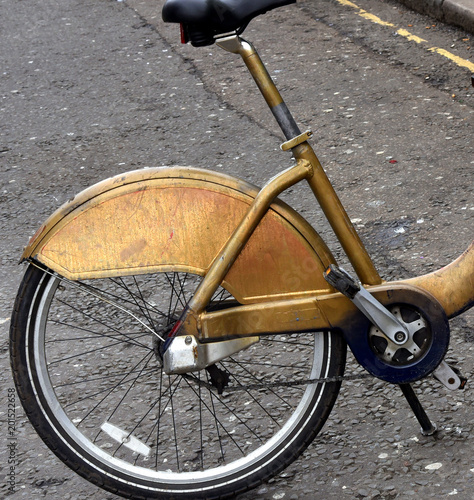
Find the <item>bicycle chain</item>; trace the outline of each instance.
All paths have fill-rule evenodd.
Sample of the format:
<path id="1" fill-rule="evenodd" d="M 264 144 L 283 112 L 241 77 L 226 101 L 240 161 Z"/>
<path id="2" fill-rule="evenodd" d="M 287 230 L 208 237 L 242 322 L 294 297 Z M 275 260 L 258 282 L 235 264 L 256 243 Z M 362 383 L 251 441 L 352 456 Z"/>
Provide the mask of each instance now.
<path id="1" fill-rule="evenodd" d="M 360 374 L 346 375 L 324 378 L 299 380 L 288 382 L 278 382 L 233 386 L 225 386 L 224 390 L 229 393 L 275 387 L 289 387 L 310 384 L 318 384 L 340 382 L 347 380 L 360 380 L 373 377 L 373 375 L 366 373 Z M 59 275 L 40 265 L 34 259 L 28 259 L 29 263 L 41 270 L 54 277 L 58 278 L 62 281 L 66 281 L 75 286 L 80 286 L 75 282 L 71 281 Z M 194 376 L 187 374 L 183 374 L 183 377 L 193 381 L 199 385 L 208 389 L 217 389 L 213 384 L 201 380 Z M 97 297 L 108 302 L 110 302 L 99 295 L 98 293 Z M 90 288 L 83 283 L 80 284 L 86 288 Z M 119 308 L 123 310 L 121 307 L 116 304 L 112 304 Z M 139 320 L 142 324 L 144 323 Z"/>

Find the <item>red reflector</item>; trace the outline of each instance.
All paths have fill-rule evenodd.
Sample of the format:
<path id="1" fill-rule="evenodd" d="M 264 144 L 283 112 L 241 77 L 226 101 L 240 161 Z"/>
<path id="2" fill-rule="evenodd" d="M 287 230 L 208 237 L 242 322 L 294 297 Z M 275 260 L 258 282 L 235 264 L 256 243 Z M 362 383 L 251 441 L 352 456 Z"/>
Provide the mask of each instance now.
<path id="1" fill-rule="evenodd" d="M 185 29 L 182 23 L 180 23 L 180 28 L 181 42 L 182 44 L 186 44 L 188 41 L 185 31 Z"/>
<path id="2" fill-rule="evenodd" d="M 183 323 L 182 320 L 178 320 L 168 335 L 168 338 L 173 338 L 176 334 L 177 332 L 180 328 Z"/>

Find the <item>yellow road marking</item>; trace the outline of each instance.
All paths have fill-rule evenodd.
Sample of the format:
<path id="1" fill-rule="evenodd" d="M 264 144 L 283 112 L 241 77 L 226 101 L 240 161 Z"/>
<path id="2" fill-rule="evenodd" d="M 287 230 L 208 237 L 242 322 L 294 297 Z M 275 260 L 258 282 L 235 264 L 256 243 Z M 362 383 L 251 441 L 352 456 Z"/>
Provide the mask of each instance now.
<path id="1" fill-rule="evenodd" d="M 437 53 L 450 59 L 458 65 L 462 67 L 466 67 L 467 68 L 473 73 L 474 73 L 474 63 L 471 62 L 455 55 L 443 49 L 435 47 L 433 47 L 428 49 L 429 51 Z"/>
<path id="2" fill-rule="evenodd" d="M 391 23 L 383 21 L 383 20 L 376 16 L 367 12 L 360 8 L 359 15 L 362 17 L 373 22 L 383 26 L 394 27 L 395 27 L 395 25 Z"/>
<path id="3" fill-rule="evenodd" d="M 397 31 L 397 35 L 398 34 L 405 37 L 406 38 L 410 41 L 414 41 L 419 44 L 423 42 L 427 42 L 428 41 L 412 34 L 406 30 L 404 29 L 398 29 Z"/>
<path id="4" fill-rule="evenodd" d="M 397 26 L 392 23 L 384 21 L 378 17 L 368 12 L 349 0 L 336 0 L 341 4 L 345 6 L 350 7 L 358 11 L 357 14 L 365 19 L 380 25 L 388 27 L 397 28 Z M 459 66 L 467 68 L 474 74 L 474 63 L 455 55 L 448 51 L 437 47 L 427 47 L 427 50 L 433 53 L 436 53 L 447 58 Z M 396 30 L 396 33 L 410 41 L 414 41 L 418 44 L 430 43 L 428 41 L 417 36 L 404 29 L 401 28 Z"/>

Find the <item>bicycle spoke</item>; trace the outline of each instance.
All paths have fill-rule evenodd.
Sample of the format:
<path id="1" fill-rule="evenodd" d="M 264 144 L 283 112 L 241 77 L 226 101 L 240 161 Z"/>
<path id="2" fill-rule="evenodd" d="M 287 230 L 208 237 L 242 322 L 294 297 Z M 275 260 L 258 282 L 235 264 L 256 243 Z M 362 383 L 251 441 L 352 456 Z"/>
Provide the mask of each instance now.
<path id="1" fill-rule="evenodd" d="M 247 374 L 252 382 L 258 382 L 260 383 L 263 382 L 252 373 L 241 363 L 237 363 L 234 359 L 233 362 L 241 367 L 245 374 Z M 270 387 L 264 385 L 266 384 L 262 384 L 262 388 L 265 387 L 269 391 L 284 404 L 288 404 L 278 393 Z M 273 419 L 269 413 L 261 406 L 256 398 L 255 401 L 261 408 L 265 413 Z M 238 382 L 238 386 L 244 387 L 239 380 Z M 249 390 L 244 391 L 252 397 Z"/>
<path id="2" fill-rule="evenodd" d="M 211 415 L 212 414 L 213 415 L 215 424 L 215 428 L 219 445 L 221 457 L 222 462 L 225 462 L 225 458 L 222 440 L 220 435 L 218 421 L 216 417 L 214 404 L 214 400 L 212 391 L 209 391 L 212 407 Z M 207 381 L 209 384 L 209 377 L 207 374 Z"/>
<path id="3" fill-rule="evenodd" d="M 136 342 L 136 339 L 144 336 L 149 334 L 141 332 L 119 333 L 115 334 L 104 334 L 100 332 L 89 329 L 82 328 L 76 325 L 68 323 L 55 320 L 50 321 L 59 326 L 67 327 L 74 330 L 78 330 L 93 334 L 92 336 L 80 337 L 72 337 L 49 340 L 46 342 L 49 343 L 75 341 L 96 339 L 99 336 L 104 338 L 108 338 L 116 340 L 119 338 L 124 338 L 128 340 L 122 340 L 122 342 L 128 344 L 142 347 L 146 347 L 141 344 Z M 128 341 L 130 335 L 134 335 L 136 337 Z"/>
<path id="4" fill-rule="evenodd" d="M 129 381 L 125 382 L 126 378 L 128 377 L 130 373 L 126 373 L 123 377 L 119 382 L 115 384 L 110 388 L 105 388 L 90 395 L 80 398 L 65 405 L 65 407 L 71 406 L 88 399 L 91 399 L 98 395 L 104 393 L 102 392 L 107 392 L 106 396 L 98 403 L 86 414 L 86 418 L 116 389 Z M 135 365 L 134 369 L 143 361 L 145 357 L 150 356 L 147 354 Z"/>
<path id="5" fill-rule="evenodd" d="M 186 281 L 187 277 L 187 272 L 183 279 L 177 273 L 173 273 L 172 279 L 170 278 L 168 273 L 166 273 L 166 277 L 170 283 L 171 287 L 170 291 L 171 295 L 169 302 L 168 317 L 168 324 L 170 324 L 176 320 L 176 312 L 179 305 L 183 310 L 187 304 L 184 298 L 184 285 Z M 173 301 L 173 296 L 175 298 Z"/>
<path id="6" fill-rule="evenodd" d="M 123 336 L 127 338 L 122 331 L 121 331 L 117 328 L 113 328 L 108 324 L 89 314 L 82 310 L 80 310 L 76 307 L 71 305 L 66 302 L 59 299 L 58 298 L 58 302 L 68 307 L 73 311 L 77 312 L 83 315 L 85 318 L 89 319 L 98 324 L 117 333 L 118 335 Z M 128 339 L 133 342 L 134 342 L 134 339 Z"/>
<path id="7" fill-rule="evenodd" d="M 72 421 L 94 444 L 114 457 L 137 467 L 178 472 L 201 471 L 231 463 L 265 444 L 272 435 L 278 433 L 305 393 L 307 383 L 289 387 L 290 381 L 307 380 L 311 374 L 307 359 L 314 347 L 313 334 L 305 334 L 263 337 L 251 347 L 221 361 L 218 366 L 229 376 L 229 385 L 219 395 L 207 370 L 179 375 L 166 375 L 163 371 L 159 341 L 152 331 L 165 338 L 170 325 L 175 322 L 201 282 L 202 277 L 186 273 L 166 273 L 150 277 L 120 277 L 101 281 L 74 283 L 62 280 L 51 310 L 44 342 L 52 384 L 59 400 Z M 238 305 L 227 290 L 219 287 L 210 301 L 209 311 Z M 103 427 L 105 421 L 111 427 Z"/>
<path id="8" fill-rule="evenodd" d="M 123 373 L 115 373 L 115 374 L 103 376 L 95 378 L 89 378 L 77 380 L 73 381 L 75 382 L 71 382 L 60 384 L 56 384 L 55 387 L 56 389 L 64 387 L 69 387 L 80 384 L 83 384 L 85 381 L 91 383 L 95 383 L 119 377 L 123 377 Z M 137 373 L 139 370 L 133 370 L 128 373 Z M 150 372 L 155 371 L 154 367 L 153 369 L 150 369 Z"/>
<path id="9" fill-rule="evenodd" d="M 180 472 L 180 469 L 181 471 L 180 464 L 177 435 L 177 431 L 175 419 L 175 413 L 174 408 L 173 399 L 171 396 L 170 401 L 171 410 L 173 425 L 173 438 L 175 446 L 176 458 L 177 468 Z"/>

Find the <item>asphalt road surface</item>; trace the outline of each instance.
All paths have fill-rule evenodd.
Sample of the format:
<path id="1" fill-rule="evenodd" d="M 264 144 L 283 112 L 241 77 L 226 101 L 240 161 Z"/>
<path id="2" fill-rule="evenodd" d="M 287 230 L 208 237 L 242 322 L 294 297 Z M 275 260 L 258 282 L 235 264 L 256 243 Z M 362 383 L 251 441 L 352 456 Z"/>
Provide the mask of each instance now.
<path id="1" fill-rule="evenodd" d="M 15 397 L 15 447 L 8 447 L 7 401 L 14 394 L 8 359 L 8 330 L 13 302 L 24 268 L 16 264 L 28 239 L 53 210 L 83 188 L 119 172 L 150 166 L 191 165 L 227 172 L 259 185 L 292 162 L 279 148 L 282 138 L 238 59 L 214 46 L 199 49 L 179 45 L 179 29 L 161 23 L 162 0 L 131 0 L 125 3 L 108 0 L 1 0 L 0 208 L 1 246 L 0 330 L 1 334 L 1 495 L 11 498 L 116 499 L 75 475 L 54 457 L 34 432 Z M 472 125 L 474 105 L 470 78 L 474 36 L 414 13 L 392 1 L 358 0 L 355 4 L 339 0 L 309 0 L 273 11 L 251 22 L 244 35 L 256 46 L 302 128 L 312 127 L 320 158 L 385 279 L 403 278 L 431 271 L 446 264 L 462 252 L 472 239 L 474 210 Z M 441 431 L 436 437 L 423 437 L 398 388 L 370 379 L 345 382 L 332 416 L 313 446 L 280 476 L 239 498 L 244 499 L 441 498 L 473 499 L 474 463 L 473 393 L 468 382 L 467 390 L 450 393 L 431 378 L 415 385 L 424 406 Z M 474 376 L 473 313 L 452 321 L 452 345 L 447 356 L 467 376 Z M 305 186 L 292 189 L 283 197 L 317 228 L 343 263 L 344 258 Z M 10 495 L 7 472 L 12 457 L 15 465 L 15 492 Z M 346 373 L 360 373 L 351 360 Z"/>

